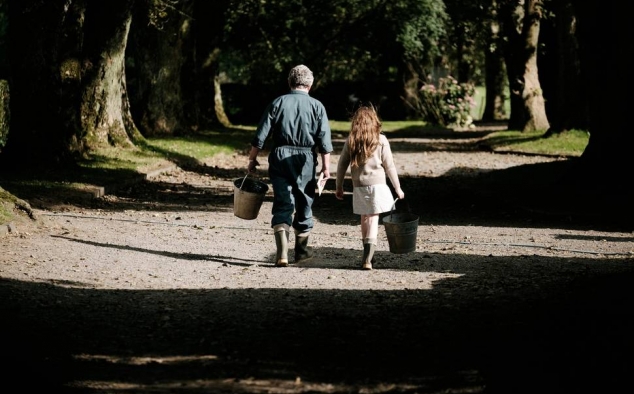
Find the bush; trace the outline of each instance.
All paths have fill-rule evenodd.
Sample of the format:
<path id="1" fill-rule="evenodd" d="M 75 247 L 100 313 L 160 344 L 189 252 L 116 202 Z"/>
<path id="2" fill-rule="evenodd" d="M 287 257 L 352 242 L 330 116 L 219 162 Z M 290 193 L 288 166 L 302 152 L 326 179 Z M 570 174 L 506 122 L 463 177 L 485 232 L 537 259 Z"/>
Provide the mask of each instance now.
<path id="1" fill-rule="evenodd" d="M 474 97 L 475 93 L 475 85 L 467 83 L 459 83 L 453 77 L 449 76 L 446 78 L 439 78 L 437 87 L 431 83 L 423 85 L 420 90 L 414 108 L 422 119 L 428 122 L 446 127 L 454 126 L 463 128 L 466 127 L 473 127 L 473 119 L 471 115 L 471 110 L 475 105 Z"/>

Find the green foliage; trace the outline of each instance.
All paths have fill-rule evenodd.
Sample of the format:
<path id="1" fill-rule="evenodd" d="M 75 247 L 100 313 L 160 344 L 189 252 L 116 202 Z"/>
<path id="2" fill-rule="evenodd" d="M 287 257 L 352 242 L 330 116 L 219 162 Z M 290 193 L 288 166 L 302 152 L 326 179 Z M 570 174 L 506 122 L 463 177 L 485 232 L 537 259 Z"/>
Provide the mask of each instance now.
<path id="1" fill-rule="evenodd" d="M 395 1 L 390 5 L 392 21 L 395 25 L 400 27 L 396 35 L 396 41 L 402 45 L 405 58 L 423 66 L 432 67 L 435 58 L 442 55 L 442 49 L 438 44 L 447 35 L 446 28 L 448 20 L 443 1 L 431 0 L 424 1 Z"/>
<path id="2" fill-rule="evenodd" d="M 469 83 L 460 83 L 452 77 L 438 79 L 438 87 L 431 83 L 424 84 L 419 92 L 414 108 L 419 116 L 430 123 L 440 125 L 444 127 L 456 126 L 461 128 L 473 126 L 472 109 L 475 105 L 474 96 L 476 92 L 474 85 Z"/>
<path id="3" fill-rule="evenodd" d="M 264 2 L 257 0 L 229 0 L 225 11 L 221 71 L 227 73 L 229 80 L 273 85 L 285 80 L 285 73 L 295 64 L 304 63 L 316 72 L 316 87 L 331 81 L 365 81 L 377 78 L 396 78 L 404 57 L 417 63 L 431 64 L 443 51 L 437 44 L 444 31 L 446 22 L 442 0 L 330 0 L 318 2 L 302 0 L 272 0 Z"/>
<path id="4" fill-rule="evenodd" d="M 483 2 L 468 0 L 443 0 L 450 20 L 447 24 L 447 39 L 445 57 L 448 63 L 448 72 L 454 75 L 461 81 L 467 81 L 477 84 L 485 84 L 484 72 L 485 68 L 485 54 L 491 51 L 491 46 L 496 44 L 494 40 L 494 28 L 496 20 L 494 13 L 496 2 Z"/>

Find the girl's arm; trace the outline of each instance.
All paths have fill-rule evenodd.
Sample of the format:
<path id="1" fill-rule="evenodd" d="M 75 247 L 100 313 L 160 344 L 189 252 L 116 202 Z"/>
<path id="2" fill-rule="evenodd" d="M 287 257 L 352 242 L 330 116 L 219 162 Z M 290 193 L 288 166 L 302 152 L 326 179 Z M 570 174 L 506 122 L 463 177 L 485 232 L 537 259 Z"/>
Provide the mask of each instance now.
<path id="1" fill-rule="evenodd" d="M 383 145 L 382 143 L 382 158 L 383 166 L 390 181 L 399 199 L 403 199 L 405 197 L 404 193 L 401 188 L 400 183 L 397 172 L 390 146 L 389 142 L 386 138 Z"/>

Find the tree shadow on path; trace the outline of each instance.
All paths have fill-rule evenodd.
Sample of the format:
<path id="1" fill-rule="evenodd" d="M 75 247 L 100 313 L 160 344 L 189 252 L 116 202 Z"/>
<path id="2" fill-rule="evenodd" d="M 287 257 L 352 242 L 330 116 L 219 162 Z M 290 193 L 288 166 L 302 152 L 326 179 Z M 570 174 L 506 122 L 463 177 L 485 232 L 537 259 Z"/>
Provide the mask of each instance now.
<path id="1" fill-rule="evenodd" d="M 3 384 L 22 392 L 43 390 L 70 393 L 127 392 L 179 393 L 321 393 L 383 392 L 406 393 L 466 392 L 477 393 L 574 393 L 582 391 L 610 392 L 629 381 L 632 368 L 634 314 L 630 306 L 634 300 L 630 289 L 634 271 L 628 261 L 560 258 L 470 256 L 469 262 L 448 254 L 421 260 L 415 270 L 422 272 L 452 272 L 453 278 L 435 280 L 429 289 L 380 290 L 229 288 L 202 290 L 113 290 L 81 288 L 72 283 L 56 285 L 0 279 L 0 310 L 5 366 L 2 370 Z M 522 275 L 513 275 L 514 268 L 522 264 Z"/>

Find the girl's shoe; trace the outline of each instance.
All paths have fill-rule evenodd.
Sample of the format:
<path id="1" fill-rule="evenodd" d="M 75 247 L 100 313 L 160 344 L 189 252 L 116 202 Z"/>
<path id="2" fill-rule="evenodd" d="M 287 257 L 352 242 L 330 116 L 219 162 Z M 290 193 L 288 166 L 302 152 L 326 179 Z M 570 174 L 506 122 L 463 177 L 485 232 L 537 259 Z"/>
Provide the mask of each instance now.
<path id="1" fill-rule="evenodd" d="M 372 270 L 372 265 L 374 253 L 376 245 L 373 241 L 375 239 L 367 239 L 368 242 L 364 242 L 363 246 L 364 248 L 363 256 L 362 261 L 362 270 Z"/>

